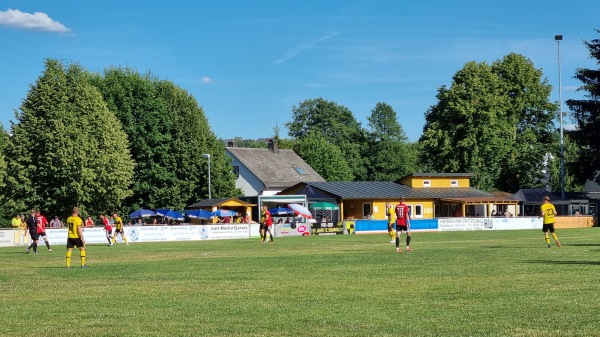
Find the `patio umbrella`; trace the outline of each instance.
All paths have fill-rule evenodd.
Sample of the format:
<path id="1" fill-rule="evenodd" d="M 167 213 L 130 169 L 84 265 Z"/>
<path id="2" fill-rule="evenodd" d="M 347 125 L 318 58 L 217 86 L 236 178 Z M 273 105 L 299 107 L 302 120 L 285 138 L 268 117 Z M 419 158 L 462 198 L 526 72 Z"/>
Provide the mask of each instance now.
<path id="1" fill-rule="evenodd" d="M 310 204 L 312 205 L 308 206 L 314 210 L 338 210 L 338 206 L 335 204 L 327 202 L 316 202 L 318 203 Z"/>
<path id="2" fill-rule="evenodd" d="M 157 209 L 155 212 L 157 216 L 159 216 L 164 217 L 166 213 L 167 214 L 170 211 L 172 210 L 168 209 Z"/>
<path id="3" fill-rule="evenodd" d="M 294 210 L 298 215 L 308 219 L 312 218 L 312 215 L 309 209 L 302 205 L 293 203 L 292 204 L 288 204 L 288 207 Z"/>
<path id="4" fill-rule="evenodd" d="M 165 218 L 179 221 L 183 221 L 184 220 L 184 216 L 178 212 L 173 210 L 169 210 L 164 216 Z"/>
<path id="5" fill-rule="evenodd" d="M 229 216 L 237 216 L 238 214 L 237 212 L 230 210 L 225 209 L 221 209 L 211 213 L 215 215 L 216 216 L 222 217 Z"/>
<path id="6" fill-rule="evenodd" d="M 185 215 L 191 218 L 206 219 L 210 219 L 214 217 L 214 216 L 211 212 L 204 210 L 194 210 L 184 213 L 187 214 Z"/>
<path id="7" fill-rule="evenodd" d="M 133 219 L 136 218 L 148 217 L 152 216 L 156 216 L 156 214 L 154 211 L 145 209 L 139 209 L 130 214 L 129 217 Z"/>
<path id="8" fill-rule="evenodd" d="M 274 216 L 293 216 L 295 212 L 294 210 L 290 208 L 280 207 L 275 207 L 277 208 L 270 209 L 269 212 Z"/>

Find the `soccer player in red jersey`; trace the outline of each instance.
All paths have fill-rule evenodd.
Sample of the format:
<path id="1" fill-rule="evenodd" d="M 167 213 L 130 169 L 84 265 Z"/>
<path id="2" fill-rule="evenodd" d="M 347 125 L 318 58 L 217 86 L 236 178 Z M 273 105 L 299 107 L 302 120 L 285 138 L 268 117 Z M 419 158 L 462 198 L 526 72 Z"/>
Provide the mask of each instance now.
<path id="1" fill-rule="evenodd" d="M 402 252 L 400 245 L 400 239 L 402 232 L 406 232 L 407 236 L 406 241 L 406 250 L 411 252 L 410 243 L 411 239 L 410 226 L 410 211 L 409 207 L 405 204 L 405 200 L 402 196 L 400 203 L 396 206 L 395 210 L 396 216 L 396 252 Z"/>
<path id="2" fill-rule="evenodd" d="M 102 213 L 101 212 L 100 217 L 104 226 L 105 232 L 106 230 L 106 236 L 109 246 L 111 246 L 113 245 L 112 240 L 113 235 L 111 226 L 108 218 Z"/>
<path id="3" fill-rule="evenodd" d="M 48 225 L 48 222 L 45 216 L 41 215 L 40 209 L 36 209 L 36 213 L 37 231 L 38 235 L 42 237 L 47 247 L 49 252 L 52 252 L 45 230 L 46 225 Z"/>
<path id="4" fill-rule="evenodd" d="M 264 207 L 263 205 L 263 230 L 262 234 L 263 234 L 261 242 L 266 242 L 267 232 L 269 233 L 270 241 L 273 242 L 273 238 L 272 227 L 273 222 L 271 214 L 265 205 Z"/>

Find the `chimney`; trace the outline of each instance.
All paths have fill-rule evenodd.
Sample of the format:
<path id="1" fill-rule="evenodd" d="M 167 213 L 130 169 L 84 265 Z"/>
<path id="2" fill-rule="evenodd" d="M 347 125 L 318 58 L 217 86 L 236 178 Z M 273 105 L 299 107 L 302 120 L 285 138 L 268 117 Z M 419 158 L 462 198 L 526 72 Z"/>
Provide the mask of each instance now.
<path id="1" fill-rule="evenodd" d="M 234 140 L 228 140 L 227 142 L 227 146 L 225 147 L 237 147 L 237 142 Z"/>
<path id="2" fill-rule="evenodd" d="M 276 154 L 279 154 L 278 146 L 277 144 L 277 140 L 273 139 L 269 139 L 268 142 L 268 149 L 272 152 Z"/>

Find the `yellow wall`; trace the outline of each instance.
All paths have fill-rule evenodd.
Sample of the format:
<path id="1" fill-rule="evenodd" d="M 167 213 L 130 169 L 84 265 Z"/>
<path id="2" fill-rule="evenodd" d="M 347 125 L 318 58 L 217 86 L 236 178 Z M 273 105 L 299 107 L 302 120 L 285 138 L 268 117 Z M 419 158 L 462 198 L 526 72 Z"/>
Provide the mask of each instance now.
<path id="1" fill-rule="evenodd" d="M 431 187 L 437 188 L 452 187 L 451 182 L 453 180 L 458 180 L 458 187 L 464 187 L 462 188 L 470 187 L 470 181 L 469 177 L 416 177 L 410 176 L 401 180 L 400 182 L 405 185 L 415 188 L 424 188 L 423 182 L 426 180 L 429 180 L 431 184 L 430 188 Z"/>
<path id="2" fill-rule="evenodd" d="M 401 201 L 397 199 L 395 200 L 378 200 L 374 201 L 370 200 L 347 200 L 343 202 L 343 218 L 346 219 L 350 218 L 359 219 L 363 219 L 363 203 L 371 203 L 372 214 L 375 220 L 382 220 L 387 219 L 386 212 L 386 203 L 390 203 L 394 207 Z M 417 218 L 428 219 L 432 219 L 434 215 L 434 209 L 433 200 L 420 199 L 422 200 L 408 200 L 404 202 L 413 209 L 413 218 L 415 218 L 415 205 L 422 205 L 422 216 Z"/>

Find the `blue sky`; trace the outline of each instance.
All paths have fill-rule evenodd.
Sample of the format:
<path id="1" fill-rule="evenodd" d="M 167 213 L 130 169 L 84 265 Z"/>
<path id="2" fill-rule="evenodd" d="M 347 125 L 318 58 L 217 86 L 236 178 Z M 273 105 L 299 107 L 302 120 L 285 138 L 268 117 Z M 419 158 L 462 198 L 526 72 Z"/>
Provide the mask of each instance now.
<path id="1" fill-rule="evenodd" d="M 575 90 L 581 83 L 572 78 L 576 68 L 599 68 L 582 42 L 598 38 L 600 1 L 460 1 L 338 0 L 176 1 L 44 1 L 40 0 L 18 1 L 7 0 L 0 2 L 0 40 L 4 45 L 0 54 L 0 122 L 7 128 L 30 87 L 41 74 L 45 57 L 78 63 L 88 70 L 99 72 L 110 66 L 132 67 L 143 73 L 150 71 L 156 77 L 172 81 L 192 94 L 203 108 L 214 132 L 221 138 L 259 138 L 272 136 L 275 124 L 280 127 L 282 136 L 288 136 L 284 124 L 292 119 L 292 107 L 307 99 L 320 97 L 348 107 L 365 128 L 367 119 L 377 102 L 386 102 L 393 107 L 410 140 L 416 142 L 422 133 L 424 114 L 436 101 L 435 95 L 440 85 L 449 85 L 453 75 L 469 61 L 492 62 L 513 51 L 529 58 L 555 88 L 551 100 L 558 100 L 558 59 L 554 35 L 562 33 L 561 54 L 563 100 L 582 97 Z"/>

